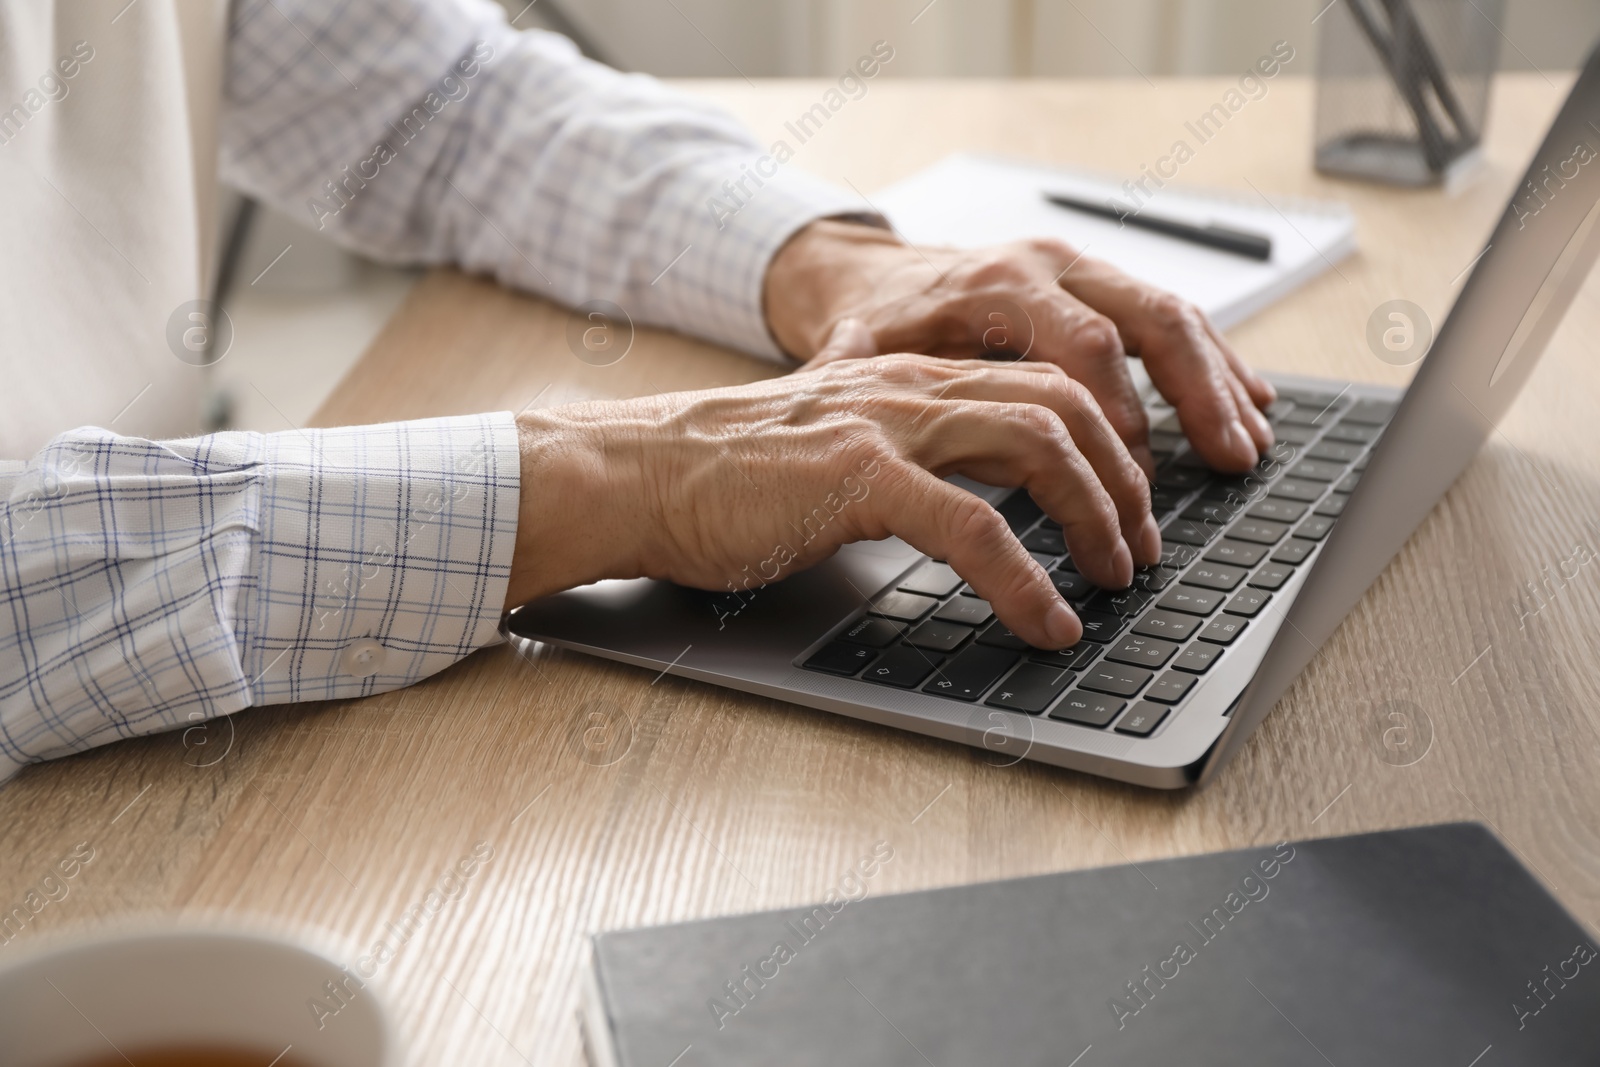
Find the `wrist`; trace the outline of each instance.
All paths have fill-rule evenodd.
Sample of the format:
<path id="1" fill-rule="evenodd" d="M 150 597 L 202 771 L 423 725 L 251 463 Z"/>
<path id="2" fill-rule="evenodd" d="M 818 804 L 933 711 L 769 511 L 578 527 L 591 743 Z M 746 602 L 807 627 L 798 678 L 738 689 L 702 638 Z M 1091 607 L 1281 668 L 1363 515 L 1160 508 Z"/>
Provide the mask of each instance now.
<path id="1" fill-rule="evenodd" d="M 763 284 L 763 304 L 768 326 L 781 349 L 799 361 L 809 360 L 823 345 L 835 324 L 872 291 L 873 277 L 899 257 L 906 247 L 890 230 L 864 224 L 825 219 L 812 222 L 798 232 L 772 257 Z"/>
<path id="2" fill-rule="evenodd" d="M 647 524 L 636 511 L 642 504 L 643 481 L 626 445 L 603 432 L 602 419 L 586 411 L 592 404 L 527 412 L 517 417 L 521 481 L 516 540 L 506 602 L 507 609 L 556 592 L 608 578 L 633 577 L 641 573 L 636 532 Z M 631 513 L 619 514 L 618 509 L 632 509 Z"/>

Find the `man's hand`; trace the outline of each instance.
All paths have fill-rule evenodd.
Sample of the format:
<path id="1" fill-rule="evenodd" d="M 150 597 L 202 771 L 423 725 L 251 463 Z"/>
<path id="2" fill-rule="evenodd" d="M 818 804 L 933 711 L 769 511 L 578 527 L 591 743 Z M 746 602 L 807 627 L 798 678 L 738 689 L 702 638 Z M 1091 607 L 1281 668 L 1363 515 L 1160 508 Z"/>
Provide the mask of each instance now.
<path id="1" fill-rule="evenodd" d="M 1209 465 L 1227 471 L 1246 471 L 1273 442 L 1271 429 L 1259 410 L 1276 398 L 1272 386 L 1249 369 L 1198 309 L 1055 240 L 1035 240 L 978 251 L 910 247 L 881 228 L 822 220 L 803 229 L 774 258 L 763 284 L 767 319 L 777 341 L 801 361 L 814 359 L 845 320 L 858 320 L 866 329 L 848 328 L 849 345 L 834 343 L 835 358 L 909 351 L 964 359 L 987 353 L 1022 358 L 1054 364 L 1088 388 L 1131 453 L 1149 471 L 1148 425 L 1124 355 L 1141 357 L 1155 386 L 1175 407 L 1185 434 Z"/>
<path id="2" fill-rule="evenodd" d="M 1146 479 L 1087 389 L 1050 364 L 952 360 L 895 354 L 872 360 L 837 360 L 808 372 L 745 386 L 547 409 L 519 416 L 523 490 L 508 606 L 601 578 L 648 576 L 719 591 L 782 578 L 827 558 L 845 543 L 897 535 L 923 552 L 949 562 L 1014 632 L 1037 647 L 1056 648 L 1075 643 L 1083 629 L 1043 571 L 989 503 L 940 479 L 956 472 L 996 486 L 1024 486 L 1048 515 L 1061 524 L 1076 567 L 1098 585 L 1119 588 L 1129 585 L 1135 564 L 1155 564 L 1162 550 Z"/>

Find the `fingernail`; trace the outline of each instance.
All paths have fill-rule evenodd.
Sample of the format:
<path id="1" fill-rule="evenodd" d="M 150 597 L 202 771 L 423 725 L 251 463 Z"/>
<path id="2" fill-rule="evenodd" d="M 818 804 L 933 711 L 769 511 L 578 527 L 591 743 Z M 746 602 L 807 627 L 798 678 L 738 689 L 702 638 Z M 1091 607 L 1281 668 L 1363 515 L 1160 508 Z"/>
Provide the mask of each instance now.
<path id="1" fill-rule="evenodd" d="M 1133 558 L 1127 542 L 1123 539 L 1119 538 L 1112 557 L 1117 588 L 1125 587 L 1131 583 L 1134 569 Z"/>
<path id="2" fill-rule="evenodd" d="M 1152 565 L 1160 559 L 1162 548 L 1162 541 L 1160 529 L 1153 515 L 1146 515 L 1139 536 L 1140 551 L 1140 560 L 1147 565 Z"/>
<path id="3" fill-rule="evenodd" d="M 1255 444 L 1240 420 L 1234 419 L 1229 427 L 1230 447 L 1240 458 L 1254 463 L 1259 454 Z"/>
<path id="4" fill-rule="evenodd" d="M 1253 439 L 1263 451 L 1269 447 L 1274 439 L 1272 428 L 1262 413 L 1253 407 L 1247 409 L 1254 432 Z"/>
<path id="5" fill-rule="evenodd" d="M 1045 622 L 1045 631 L 1052 643 L 1059 647 L 1064 647 L 1075 643 L 1082 637 L 1082 627 L 1080 622 L 1068 606 L 1063 602 L 1057 602 L 1048 610 Z"/>

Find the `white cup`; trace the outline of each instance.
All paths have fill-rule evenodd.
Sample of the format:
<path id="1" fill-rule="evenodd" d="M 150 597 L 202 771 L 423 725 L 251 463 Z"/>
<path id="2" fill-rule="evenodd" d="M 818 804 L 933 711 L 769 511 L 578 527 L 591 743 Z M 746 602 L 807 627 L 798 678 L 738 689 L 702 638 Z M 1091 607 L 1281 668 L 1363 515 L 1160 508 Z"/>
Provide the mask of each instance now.
<path id="1" fill-rule="evenodd" d="M 268 1059 L 291 1049 L 287 1057 L 318 1067 L 393 1067 L 398 1060 L 387 1015 L 370 987 L 361 987 L 328 957 L 266 932 L 207 925 L 168 924 L 145 925 L 61 937 L 13 961 L 0 954 L 0 1062 L 9 1067 L 68 1067 L 83 1060 L 142 1049 L 206 1046 L 263 1052 Z M 311 1007 L 313 1001 L 341 1006 L 332 1017 Z M 331 1001 L 330 980 L 343 999 Z"/>

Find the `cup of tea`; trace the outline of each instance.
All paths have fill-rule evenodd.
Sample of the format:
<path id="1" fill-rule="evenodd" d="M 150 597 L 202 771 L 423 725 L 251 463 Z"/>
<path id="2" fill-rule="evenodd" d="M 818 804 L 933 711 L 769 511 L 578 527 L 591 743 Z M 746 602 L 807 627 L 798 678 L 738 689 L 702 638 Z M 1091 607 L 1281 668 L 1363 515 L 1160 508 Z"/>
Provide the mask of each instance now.
<path id="1" fill-rule="evenodd" d="M 14 960 L 0 954 L 0 1062 L 9 1067 L 219 1067 L 395 1067 L 397 1061 L 389 1020 L 374 991 L 332 958 L 302 944 L 266 931 L 208 925 L 149 924 L 59 937 Z"/>

